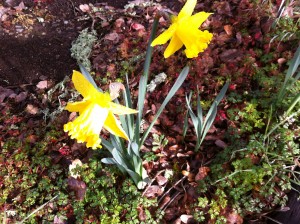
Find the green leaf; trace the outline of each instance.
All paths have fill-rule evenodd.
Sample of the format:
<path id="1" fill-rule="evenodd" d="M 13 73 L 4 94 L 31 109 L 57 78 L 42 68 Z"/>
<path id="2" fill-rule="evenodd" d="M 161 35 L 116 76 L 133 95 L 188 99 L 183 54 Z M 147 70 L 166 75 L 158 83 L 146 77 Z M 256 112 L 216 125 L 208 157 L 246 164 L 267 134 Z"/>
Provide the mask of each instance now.
<path id="1" fill-rule="evenodd" d="M 107 164 L 117 164 L 117 162 L 112 158 L 104 158 L 100 160 L 102 161 L 100 162 Z"/>
<path id="2" fill-rule="evenodd" d="M 142 119 L 143 114 L 144 102 L 146 94 L 147 85 L 151 60 L 152 53 L 153 51 L 153 47 L 151 47 L 151 44 L 155 36 L 155 35 L 157 28 L 158 22 L 158 18 L 155 18 L 153 24 L 149 40 L 147 49 L 145 62 L 144 64 L 143 73 L 140 79 L 139 84 L 138 101 L 138 105 L 137 105 L 139 113 L 138 112 L 138 117 L 136 121 L 135 134 L 135 140 L 140 146 L 139 142 L 140 134 L 139 129 L 140 131 L 140 123 Z"/>

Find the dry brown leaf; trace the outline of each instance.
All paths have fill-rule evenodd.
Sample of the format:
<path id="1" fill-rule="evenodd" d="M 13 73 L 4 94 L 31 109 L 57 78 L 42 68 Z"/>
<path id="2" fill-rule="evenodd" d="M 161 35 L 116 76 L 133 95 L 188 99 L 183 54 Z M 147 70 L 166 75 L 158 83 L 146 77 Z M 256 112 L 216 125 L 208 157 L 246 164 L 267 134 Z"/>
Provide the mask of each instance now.
<path id="1" fill-rule="evenodd" d="M 82 12 L 89 12 L 90 10 L 90 8 L 88 4 L 81 4 L 79 7 Z"/>
<path id="2" fill-rule="evenodd" d="M 233 32 L 233 27 L 230 25 L 226 25 L 225 24 L 224 29 L 227 35 L 231 36 Z"/>
<path id="3" fill-rule="evenodd" d="M 140 221 L 145 221 L 147 216 L 146 215 L 142 207 L 140 206 L 137 207 L 138 213 L 139 222 Z"/>
<path id="4" fill-rule="evenodd" d="M 195 181 L 198 181 L 203 179 L 207 176 L 210 171 L 210 168 L 208 167 L 201 167 L 200 166 L 199 171 L 195 177 Z"/>
<path id="5" fill-rule="evenodd" d="M 150 187 L 146 189 L 146 191 L 144 195 L 149 198 L 152 198 L 162 195 L 163 191 L 163 188 L 157 185 L 154 185 L 150 186 Z"/>
<path id="6" fill-rule="evenodd" d="M 160 175 L 156 177 L 156 179 L 157 183 L 161 186 L 165 184 L 165 182 L 166 184 L 168 180 L 166 180 L 168 179 L 163 176 Z"/>
<path id="7" fill-rule="evenodd" d="M 106 35 L 104 38 L 106 40 L 112 41 L 114 44 L 118 43 L 120 39 L 119 34 L 115 32 L 113 32 L 111 33 Z"/>
<path id="8" fill-rule="evenodd" d="M 36 86 L 37 88 L 42 89 L 47 89 L 49 86 L 49 81 L 45 80 L 46 81 L 40 81 Z"/>

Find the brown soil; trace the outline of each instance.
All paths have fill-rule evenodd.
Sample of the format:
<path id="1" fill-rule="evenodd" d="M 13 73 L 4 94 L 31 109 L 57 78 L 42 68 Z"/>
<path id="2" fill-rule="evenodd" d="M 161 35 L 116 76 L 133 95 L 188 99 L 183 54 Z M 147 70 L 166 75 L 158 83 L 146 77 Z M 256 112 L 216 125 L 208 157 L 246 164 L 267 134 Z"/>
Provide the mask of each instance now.
<path id="1" fill-rule="evenodd" d="M 78 32 L 84 28 L 91 26 L 90 22 L 78 21 L 78 19 L 82 14 L 78 8 L 80 4 L 93 3 L 108 5 L 117 8 L 122 8 L 129 2 L 126 0 L 97 0 L 43 0 L 44 3 L 35 4 L 33 0 L 25 0 L 23 1 L 26 8 L 22 10 L 21 16 L 18 16 L 14 7 L 18 6 L 22 0 L 12 0 L 8 3 L 2 3 L 4 7 L 13 11 L 10 19 L 1 23 L 0 30 L 0 86 L 17 86 L 21 84 L 33 84 L 40 80 L 48 79 L 61 80 L 67 75 L 70 75 L 73 69 L 76 68 L 76 62 L 70 55 L 70 49 L 72 41 L 78 36 Z M 175 0 L 167 0 L 166 2 L 171 7 L 176 7 Z M 45 22 L 39 22 L 38 18 L 43 18 Z"/>

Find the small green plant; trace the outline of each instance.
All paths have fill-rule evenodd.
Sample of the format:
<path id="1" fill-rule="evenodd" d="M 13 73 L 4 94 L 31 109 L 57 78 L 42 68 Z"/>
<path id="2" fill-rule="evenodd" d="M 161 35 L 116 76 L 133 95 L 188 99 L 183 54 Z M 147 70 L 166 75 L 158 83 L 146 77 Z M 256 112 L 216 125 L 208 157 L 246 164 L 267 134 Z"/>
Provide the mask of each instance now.
<path id="1" fill-rule="evenodd" d="M 155 151 L 158 149 L 162 149 L 164 147 L 168 144 L 168 140 L 166 139 L 164 135 L 159 135 L 154 133 L 152 136 L 153 136 L 153 141 L 152 143 L 153 147 L 152 145 L 152 150 Z"/>
<path id="2" fill-rule="evenodd" d="M 197 115 L 195 115 L 190 104 L 191 104 L 192 91 L 187 97 L 186 95 L 186 101 L 188 109 L 188 113 L 186 115 L 184 125 L 184 129 L 183 136 L 185 137 L 187 131 L 188 125 L 188 116 L 189 114 L 191 118 L 195 129 L 196 137 L 197 135 L 197 140 L 195 148 L 196 152 L 200 147 L 208 131 L 213 123 L 214 120 L 217 114 L 217 107 L 220 102 L 223 98 L 229 86 L 229 82 L 227 82 L 223 87 L 220 92 L 217 96 L 207 114 L 204 120 L 203 113 L 203 112 L 200 100 L 199 92 L 198 91 L 197 98 Z"/>

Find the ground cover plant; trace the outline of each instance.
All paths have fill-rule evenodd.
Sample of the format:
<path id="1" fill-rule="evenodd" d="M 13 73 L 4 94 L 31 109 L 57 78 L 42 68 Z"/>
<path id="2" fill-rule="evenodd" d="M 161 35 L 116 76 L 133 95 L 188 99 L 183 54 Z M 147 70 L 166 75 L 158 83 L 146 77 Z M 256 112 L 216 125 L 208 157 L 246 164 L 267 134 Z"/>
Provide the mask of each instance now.
<path id="1" fill-rule="evenodd" d="M 0 202 L 2 223 L 185 223 L 256 223 L 277 222 L 270 213 L 275 209 L 287 209 L 288 192 L 299 186 L 299 118 L 299 66 L 300 62 L 299 31 L 299 6 L 293 1 L 268 2 L 264 1 L 198 1 L 189 0 L 172 11 L 162 3 L 133 1 L 122 10 L 90 4 L 79 4 L 76 9 L 90 24 L 73 43 L 72 54 L 80 65 L 61 82 L 41 81 L 35 86 L 13 88 L 0 86 L 1 115 L 0 120 L 0 191 L 2 196 Z M 191 36 L 201 42 L 190 41 Z"/>

